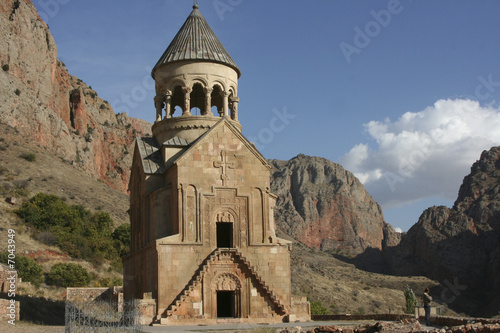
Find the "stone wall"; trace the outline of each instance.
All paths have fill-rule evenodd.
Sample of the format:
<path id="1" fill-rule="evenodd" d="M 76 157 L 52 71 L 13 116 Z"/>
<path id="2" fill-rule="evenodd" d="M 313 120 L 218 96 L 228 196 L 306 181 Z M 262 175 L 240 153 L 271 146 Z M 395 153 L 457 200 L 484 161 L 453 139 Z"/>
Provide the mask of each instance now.
<path id="1" fill-rule="evenodd" d="M 360 315 L 356 315 L 344 314 L 342 315 L 312 315 L 311 318 L 314 321 L 353 321 L 366 320 L 387 321 L 391 321 L 410 320 L 415 318 L 415 315 L 405 314 L 382 314 Z"/>
<path id="2" fill-rule="evenodd" d="M 119 303 L 123 302 L 122 295 L 123 291 L 123 287 L 117 286 L 107 288 L 67 288 L 66 300 L 71 302 L 72 301 L 109 301 Z"/>
<path id="3" fill-rule="evenodd" d="M 307 297 L 303 297 L 291 296 L 291 313 L 288 319 L 289 322 L 305 322 L 311 320 L 311 313 L 310 304 L 308 300 L 307 302 Z"/>
<path id="4" fill-rule="evenodd" d="M 0 265 L 0 293 L 8 293 L 11 285 L 17 286 L 20 281 L 20 280 L 17 275 L 17 271 L 13 270 L 10 269 L 7 265 L 1 264 Z"/>
<path id="5" fill-rule="evenodd" d="M 466 325 L 470 323 L 479 323 L 483 325 L 492 324 L 500 324 L 500 319 L 473 318 L 469 317 L 459 317 L 437 316 L 431 316 L 431 323 L 438 326 L 446 326 L 450 327 L 453 326 Z"/>
<path id="6" fill-rule="evenodd" d="M 18 321 L 20 318 L 19 313 L 20 315 L 20 302 L 16 301 L 12 303 L 10 299 L 0 299 L 0 320 L 4 321 L 2 320 L 8 321 L 13 320 Z"/>

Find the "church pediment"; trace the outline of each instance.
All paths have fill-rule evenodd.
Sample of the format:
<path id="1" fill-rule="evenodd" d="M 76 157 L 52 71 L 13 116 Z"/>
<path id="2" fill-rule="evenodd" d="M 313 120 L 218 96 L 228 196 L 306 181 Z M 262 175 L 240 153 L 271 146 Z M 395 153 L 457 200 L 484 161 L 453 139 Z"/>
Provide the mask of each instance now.
<path id="1" fill-rule="evenodd" d="M 256 148 L 251 142 L 247 140 L 235 126 L 224 116 L 220 121 L 215 124 L 212 128 L 205 133 L 190 146 L 173 164 L 181 164 L 186 159 L 190 159 L 191 157 L 190 153 L 195 150 L 212 137 L 217 133 L 224 132 L 226 137 L 228 136 L 232 136 L 237 139 L 240 144 L 242 149 L 244 149 L 253 155 L 256 159 L 260 161 L 262 165 L 271 170 L 271 166 L 270 165 L 265 158 Z M 227 146 L 227 142 L 224 142 L 224 140 L 219 140 L 218 144 Z M 209 150 L 211 148 L 217 151 L 217 147 L 208 147 Z"/>

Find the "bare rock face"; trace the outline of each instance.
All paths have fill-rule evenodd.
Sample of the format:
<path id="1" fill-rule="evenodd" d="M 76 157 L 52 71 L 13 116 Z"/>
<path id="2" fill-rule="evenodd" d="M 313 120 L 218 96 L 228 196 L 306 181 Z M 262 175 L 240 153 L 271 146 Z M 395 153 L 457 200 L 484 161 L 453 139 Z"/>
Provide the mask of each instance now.
<path id="1" fill-rule="evenodd" d="M 29 137 L 40 145 L 42 151 L 48 151 L 116 189 L 127 192 L 132 146 L 136 131 L 142 135 L 149 133 L 152 125 L 142 120 L 129 118 L 126 114 L 116 115 L 107 101 L 98 97 L 97 93 L 79 79 L 70 75 L 62 62 L 57 59 L 57 47 L 46 25 L 41 19 L 31 1 L 4 0 L 0 2 L 0 32 L 2 39 L 0 47 L 0 121 L 14 128 L 22 135 Z"/>
<path id="2" fill-rule="evenodd" d="M 386 246 L 395 246 L 399 242 L 398 235 L 391 226 L 384 222 L 383 214 L 380 207 L 367 192 L 364 187 L 354 175 L 337 164 L 322 158 L 299 155 L 289 161 L 269 160 L 273 167 L 271 189 L 278 197 L 275 213 L 277 226 L 280 231 L 300 241 L 309 246 L 324 250 L 329 250 L 346 255 L 353 255 L 361 253 L 369 248 L 381 250 Z"/>
<path id="3" fill-rule="evenodd" d="M 480 159 L 472 166 L 470 174 L 464 178 L 456 201 L 451 209 L 443 206 L 428 208 L 420 217 L 418 223 L 413 226 L 403 238 L 394 258 L 394 273 L 406 275 L 422 275 L 442 281 L 449 289 L 441 295 L 444 302 L 457 300 L 459 295 L 467 295 L 477 300 L 479 314 L 498 314 L 500 293 L 500 147 L 495 147 L 483 152 Z M 460 309 L 469 313 L 475 313 L 470 309 Z"/>

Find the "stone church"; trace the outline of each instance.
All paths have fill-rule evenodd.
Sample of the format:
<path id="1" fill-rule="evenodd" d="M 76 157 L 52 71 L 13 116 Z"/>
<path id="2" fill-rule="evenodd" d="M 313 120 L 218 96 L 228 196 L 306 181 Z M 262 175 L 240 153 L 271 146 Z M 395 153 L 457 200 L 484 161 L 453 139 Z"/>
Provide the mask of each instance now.
<path id="1" fill-rule="evenodd" d="M 303 298 L 291 297 L 290 257 L 291 243 L 275 236 L 273 211 L 277 197 L 270 192 L 270 166 L 254 145 L 241 134 L 242 126 L 238 120 L 238 79 L 242 73 L 207 23 L 195 3 L 191 13 L 151 72 L 156 86 L 155 106 L 157 119 L 152 127 L 152 137 L 137 138 L 133 159 L 130 183 L 131 250 L 124 260 L 124 300 L 139 299 L 143 308 L 143 323 L 175 325 L 182 324 L 207 324 L 225 322 L 249 322 L 268 323 L 310 319 L 309 303 Z"/>

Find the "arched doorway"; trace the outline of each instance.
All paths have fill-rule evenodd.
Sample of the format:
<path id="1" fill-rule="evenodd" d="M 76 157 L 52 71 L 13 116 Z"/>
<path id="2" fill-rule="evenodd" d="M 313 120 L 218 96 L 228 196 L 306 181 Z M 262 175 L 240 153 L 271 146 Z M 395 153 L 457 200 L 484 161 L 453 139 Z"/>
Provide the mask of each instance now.
<path id="1" fill-rule="evenodd" d="M 216 278 L 215 283 L 216 301 L 217 311 L 216 318 L 239 318 L 241 313 L 240 298 L 241 282 L 234 274 L 228 273 L 223 273 Z"/>

